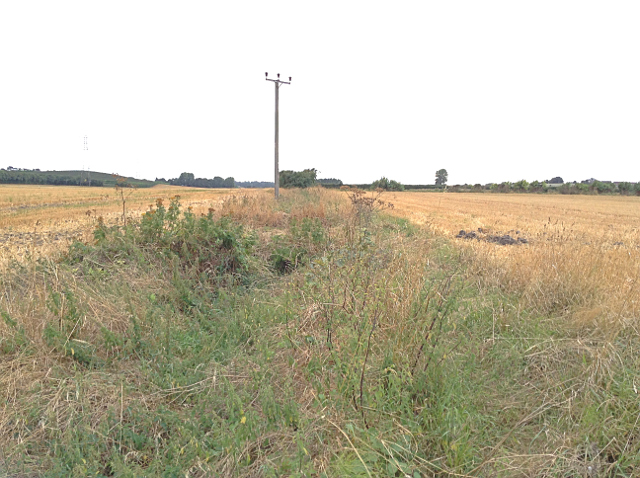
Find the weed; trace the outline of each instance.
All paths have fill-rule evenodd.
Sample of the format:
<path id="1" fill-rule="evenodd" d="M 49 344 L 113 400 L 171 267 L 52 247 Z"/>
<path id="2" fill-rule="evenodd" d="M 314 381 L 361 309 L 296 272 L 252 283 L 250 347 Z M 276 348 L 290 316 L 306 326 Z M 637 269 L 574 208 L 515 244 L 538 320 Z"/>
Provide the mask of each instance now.
<path id="1" fill-rule="evenodd" d="M 9 333 L 5 336 L 0 337 L 0 354 L 6 354 L 6 355 L 18 352 L 28 347 L 30 343 L 23 327 L 19 326 L 17 321 L 11 318 L 10 314 L 6 311 L 0 311 L 0 315 L 5 323 L 9 328 Z"/>
<path id="2" fill-rule="evenodd" d="M 327 241 L 327 232 L 321 221 L 316 218 L 304 218 L 300 222 L 295 218 L 290 221 L 290 229 L 289 234 L 283 235 L 277 235 L 273 237 L 274 251 L 270 259 L 276 271 L 282 274 L 289 273 L 298 266 L 307 262 L 309 258 L 318 254 L 323 248 L 328 246 Z"/>

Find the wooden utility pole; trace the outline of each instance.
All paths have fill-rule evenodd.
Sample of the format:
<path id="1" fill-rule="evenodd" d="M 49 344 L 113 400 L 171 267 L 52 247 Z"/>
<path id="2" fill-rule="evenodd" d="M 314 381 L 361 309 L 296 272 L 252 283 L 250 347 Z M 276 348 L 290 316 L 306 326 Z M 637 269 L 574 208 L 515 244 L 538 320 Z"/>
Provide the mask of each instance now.
<path id="1" fill-rule="evenodd" d="M 279 199 L 279 87 L 283 84 L 290 84 L 292 79 L 290 76 L 288 82 L 280 80 L 280 73 L 277 74 L 277 79 L 268 79 L 268 72 L 265 72 L 266 81 L 270 81 L 274 82 L 275 88 L 275 151 L 274 155 L 275 163 L 275 198 Z"/>

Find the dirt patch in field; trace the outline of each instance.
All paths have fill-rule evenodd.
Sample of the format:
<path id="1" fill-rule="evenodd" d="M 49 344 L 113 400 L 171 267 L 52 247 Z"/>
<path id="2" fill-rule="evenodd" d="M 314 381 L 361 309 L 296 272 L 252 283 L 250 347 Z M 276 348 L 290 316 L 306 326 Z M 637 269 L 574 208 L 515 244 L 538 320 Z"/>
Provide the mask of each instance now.
<path id="1" fill-rule="evenodd" d="M 519 237 L 513 237 L 509 234 L 491 234 L 479 227 L 476 231 L 470 231 L 460 230 L 459 232 L 455 237 L 460 239 L 481 241 L 498 244 L 499 245 L 520 245 L 529 243 L 528 239 L 519 235 L 521 231 L 509 231 Z"/>
<path id="2" fill-rule="evenodd" d="M 75 241 L 87 241 L 91 239 L 96 225 L 96 218 L 88 218 L 63 221 L 52 224 L 13 227 L 0 229 L 0 265 L 13 261 L 21 261 L 32 258 L 46 257 L 57 254 L 67 249 L 69 245 Z M 111 217 L 109 223 L 114 221 Z"/>

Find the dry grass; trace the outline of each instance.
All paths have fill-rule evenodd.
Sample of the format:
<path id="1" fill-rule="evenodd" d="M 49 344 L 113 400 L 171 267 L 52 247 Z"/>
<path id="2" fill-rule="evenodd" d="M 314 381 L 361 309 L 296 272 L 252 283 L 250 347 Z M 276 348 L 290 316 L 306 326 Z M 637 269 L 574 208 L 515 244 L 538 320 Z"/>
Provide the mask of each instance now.
<path id="1" fill-rule="evenodd" d="M 500 392 L 493 398 L 508 410 L 515 403 L 525 403 L 540 390 L 559 391 L 551 398 L 549 410 L 556 409 L 571 423 L 582 421 L 589 399 L 575 405 L 573 396 L 588 396 L 596 390 L 628 390 L 619 372 L 621 364 L 633 361 L 633 343 L 640 333 L 640 197 L 622 197 L 535 195 L 439 194 L 399 193 L 394 196 L 395 213 L 427 226 L 436 233 L 451 239 L 466 268 L 467 276 L 476 282 L 479 296 L 491 297 L 497 289 L 503 294 L 500 305 L 492 304 L 494 326 L 500 333 L 511 329 L 516 337 L 529 328 L 519 317 L 540 317 L 546 330 L 553 330 L 560 341 L 533 339 L 525 355 L 528 385 L 524 385 L 527 395 L 506 397 Z M 528 469 L 527 476 L 554 476 L 562 470 L 581 471 L 582 476 L 610 476 L 605 474 L 588 474 L 577 465 L 576 456 L 582 456 L 582 467 L 587 465 L 576 436 L 557 431 L 548 435 L 537 465 L 530 461 L 533 457 L 527 454 L 507 459 L 496 445 L 493 452 L 501 456 L 502 466 L 520 471 Z M 454 238 L 460 230 L 471 231 L 479 228 L 491 234 L 506 234 L 527 238 L 530 243 L 506 246 L 481 241 Z M 513 440 L 524 442 L 537 432 L 537 427 L 523 422 L 513 430 Z M 626 446 L 600 443 L 604 450 L 598 456 L 598 461 L 607 455 L 618 456 Z M 630 430 L 620 427 L 621 442 L 634 442 L 635 424 Z M 583 436 L 597 436 L 600 425 L 596 425 Z M 616 403 L 625 403 L 617 393 L 612 393 Z"/>
<path id="2" fill-rule="evenodd" d="M 428 225 L 433 229 L 447 235 L 457 233 L 460 229 L 473 230 L 481 227 L 498 231 L 520 230 L 522 234 L 532 238 L 555 234 L 557 238 L 587 242 L 591 240 L 616 242 L 625 240 L 634 246 L 638 244 L 640 227 L 640 197 L 628 196 L 586 196 L 518 194 L 462 194 L 402 192 L 391 195 L 397 213 L 409 218 L 415 222 Z"/>
<path id="3" fill-rule="evenodd" d="M 207 309 L 211 296 L 202 302 L 207 324 L 220 323 L 211 354 L 225 335 L 243 337 L 225 365 L 204 355 L 187 365 L 197 349 L 188 335 L 171 365 L 194 371 L 163 383 L 140 365 L 135 353 L 102 346 L 104 330 L 123 336 L 133 335 L 132 317 L 138 317 L 146 347 L 163 356 L 170 326 L 176 340 L 205 317 L 195 313 L 182 314 L 168 299 L 180 293 L 168 274 L 139 265 L 123 265 L 116 281 L 84 280 L 76 268 L 53 261 L 12 269 L 12 276 L 0 277 L 0 307 L 23 328 L 31 353 L 10 353 L 0 367 L 0 466 L 3 450 L 30 449 L 36 458 L 47 455 L 46 444 L 55 438 L 63 444 L 78 422 L 92 432 L 112 414 L 117 430 L 140 426 L 127 409 L 187 413 L 188 398 L 211 396 L 220 417 L 214 430 L 232 422 L 233 399 L 239 402 L 248 422 L 265 423 L 265 402 L 281 408 L 295 401 L 301 429 L 288 426 L 266 430 L 255 439 L 243 438 L 235 454 L 225 454 L 215 464 L 194 458 L 189 476 L 260 476 L 262 468 L 285 456 L 312 461 L 314 470 L 345 477 L 354 464 L 386 470 L 397 450 L 372 450 L 368 436 L 384 444 L 411 435 L 410 449 L 423 450 L 434 466 L 415 453 L 413 465 L 427 476 L 448 470 L 493 476 L 601 476 L 588 474 L 587 465 L 604 470 L 612 460 L 637 450 L 637 416 L 633 346 L 630 336 L 638 336 L 638 295 L 640 198 L 514 195 L 387 193 L 383 198 L 396 206 L 388 211 L 423 225 L 453 243 L 410 232 L 413 227 L 389 218 L 376 226 L 354 210 L 343 192 L 332 190 L 285 191 L 278 203 L 269 191 L 239 191 L 226 196 L 218 191 L 156 188 L 133 192 L 130 205 L 141 213 L 157 198 L 178 194 L 197 214 L 213 210 L 257 230 L 264 238 L 285 234 L 294 221 L 309 218 L 324 225 L 332 244 L 307 269 L 295 270 L 253 295 L 216 298 L 215 309 Z M 80 368 L 69 355 L 46 347 L 44 325 L 59 320 L 47 303 L 53 292 L 72 293 L 82 307 L 77 316 L 77 340 L 95 344 L 94 355 L 105 369 Z M 453 238 L 459 230 L 479 229 L 528 238 L 530 243 L 510 246 Z M 129 463 L 147 466 L 146 460 L 163 460 L 126 449 L 122 436 L 107 433 L 102 439 Z M 432 374 L 423 398 L 402 400 L 416 365 Z M 81 216 L 89 198 L 76 209 L 68 208 L 70 218 L 89 230 L 95 218 Z M 21 330 L 0 319 L 0 337 L 10 340 Z M 436 318 L 439 331 L 427 356 L 421 346 L 429 340 Z M 103 214 L 115 223 L 121 204 L 115 201 Z M 146 434 L 170 442 L 156 425 L 149 425 Z M 619 441 L 593 443 L 614 428 Z M 466 286 L 455 294 L 447 292 L 453 278 Z M 457 462 L 453 444 L 470 447 Z M 353 423 L 365 423 L 360 435 L 345 428 Z M 275 246 L 263 240 L 265 259 Z M 51 232 L 66 224 L 51 218 Z M 423 416 L 425 428 L 409 424 Z M 63 217 L 65 206 L 49 206 Z M 604 408 L 613 409 L 603 427 Z M 326 348 L 328 329 L 333 347 Z"/>
<path id="4" fill-rule="evenodd" d="M 87 237 L 95 223 L 94 214 L 86 218 L 81 211 L 101 198 L 87 188 L 85 197 L 75 188 L 57 188 L 57 204 L 42 204 L 37 220 L 45 220 L 47 210 L 55 217 L 66 217 L 62 222 L 52 218 L 46 223 L 52 233 L 63 237 L 58 245 L 45 248 L 46 244 L 35 244 L 44 259 L 38 268 L 28 261 L 6 270 L 0 281 L 0 309 L 10 319 L 0 320 L 0 339 L 10 341 L 18 334 L 26 340 L 33 354 L 15 354 L 0 364 L 0 476 L 5 456 L 15 461 L 14 444 L 29 448 L 35 456 L 47 455 L 46 443 L 53 436 L 72 434 L 79 420 L 92 426 L 106 420 L 107 414 L 115 414 L 120 426 L 127 421 L 126 411 L 133 404 L 143 404 L 147 410 L 162 406 L 176 408 L 191 394 L 215 393 L 216 381 L 224 380 L 242 389 L 249 380 L 246 368 L 260 370 L 260 364 L 244 364 L 244 373 L 238 376 L 233 361 L 227 368 L 233 371 L 225 374 L 225 366 L 211 371 L 208 378 L 188 387 L 177 386 L 160 390 L 149 386 L 149 381 L 138 376 L 139 362 L 109 361 L 122 350 L 96 346 L 105 331 L 122 336 L 131 325 L 131 317 L 147 317 L 147 297 L 132 297 L 132 291 L 143 290 L 161 297 L 174 287 L 170 276 L 154 270 L 140 270 L 134 266 L 123 267 L 116 283 L 103 284 L 99 290 L 76 278 L 73 271 L 47 258 L 61 250 L 74 237 Z M 345 206 L 341 193 L 320 188 L 302 192 L 283 191 L 281 202 L 275 203 L 271 191 L 234 191 L 194 190 L 183 188 L 154 188 L 134 191 L 126 202 L 132 218 L 145 211 L 156 198 L 180 195 L 183 208 L 191 207 L 196 215 L 215 209 L 215 215 L 228 216 L 253 226 L 286 227 L 289 222 L 309 217 L 323 221 L 342 212 Z M 79 379 L 74 360 L 46 344 L 44 328 L 60 320 L 49 307 L 52 293 L 72 294 L 79 305 L 78 320 L 67 342 L 90 345 L 93 356 L 102 364 L 109 364 L 109 372 L 88 372 Z M 274 440 L 270 451 L 296 449 L 299 435 L 287 430 L 262 436 L 259 442 L 251 443 L 236 457 L 230 455 L 217 465 L 221 476 L 233 476 L 238 462 L 251 456 L 258 477 L 262 440 Z M 113 224 L 119 218 L 121 203 L 114 200 L 97 211 Z M 161 327 L 182 327 L 177 318 L 169 314 L 160 320 Z M 137 456 L 135 451 L 123 449 L 121 453 L 133 462 L 161 458 Z M 212 465 L 203 462 L 201 471 L 192 471 L 190 476 L 208 476 Z M 20 229 L 20 220 L 17 225 L 8 226 L 7 235 L 12 239 Z M 327 462 L 328 450 L 311 450 Z M 81 231 L 77 235 L 68 235 L 67 223 Z M 6 257 L 16 260 L 15 249 L 5 248 Z M 149 325 L 141 318 L 142 334 L 148 334 Z M 15 419 L 28 413 L 35 417 L 33 421 Z M 313 397 L 308 390 L 305 408 L 309 408 Z M 12 319 L 20 323 L 19 329 L 12 328 L 9 324 Z M 75 209 L 64 209 L 67 203 L 77 205 Z M 113 438 L 104 436 L 105 442 L 111 443 Z M 304 194 L 305 201 L 295 200 Z M 163 430 L 151 430 L 152 435 Z"/>
<path id="5" fill-rule="evenodd" d="M 71 432 L 79 416 L 87 416 L 90 423 L 97 423 L 111 410 L 125 410 L 129 404 L 143 400 L 149 406 L 160 398 L 124 385 L 137 382 L 137 369 L 124 362 L 108 374 L 96 372 L 87 380 L 74 376 L 74 361 L 63 357 L 43 339 L 45 326 L 58 320 L 47 305 L 51 293 L 63 290 L 74 295 L 80 305 L 78 319 L 74 327 L 74 335 L 78 339 L 69 339 L 69 343 L 87 344 L 86 340 L 93 341 L 100 337 L 102 329 L 118 334 L 127 328 L 130 315 L 140 313 L 140 303 L 132 303 L 131 298 L 123 295 L 121 287 L 107 287 L 97 290 L 78 282 L 54 261 L 46 260 L 41 263 L 41 270 L 30 267 L 5 274 L 0 281 L 0 306 L 3 312 L 20 322 L 20 330 L 13 329 L 3 322 L 0 326 L 0 337 L 10 340 L 17 334 L 21 335 L 31 349 L 37 351 L 37 355 L 17 354 L 0 363 L 0 396 L 4 404 L 0 409 L 0 450 L 9 457 L 11 448 L 6 441 L 11 436 L 10 443 L 30 447 L 34 455 L 47 453 L 46 443 L 53 431 Z M 147 287 L 159 291 L 166 287 L 168 281 L 159 275 L 128 273 L 120 279 L 134 287 Z M 109 360 L 114 351 L 105 348 L 93 350 L 103 360 Z M 14 419 L 27 409 L 38 418 L 33 421 Z M 45 275 L 54 279 L 46 282 Z"/>
<path id="6" fill-rule="evenodd" d="M 640 289 L 637 284 L 640 271 L 640 197 L 569 196 L 553 195 L 441 194 L 396 193 L 392 200 L 395 204 L 394 213 L 426 225 L 436 232 L 452 238 L 461 230 L 476 230 L 480 228 L 493 234 L 507 234 L 528 239 L 529 244 L 505 246 L 474 240 L 456 240 L 471 267 L 470 271 L 486 285 L 501 287 L 504 291 L 522 294 L 524 305 L 538 309 L 541 313 L 571 311 L 574 319 L 587 326 L 598 324 L 625 326 L 635 325 L 639 317 Z"/>
<path id="7" fill-rule="evenodd" d="M 216 209 L 222 215 L 232 217 L 238 221 L 256 227 L 281 227 L 291 220 L 299 220 L 305 218 L 317 218 L 324 222 L 332 217 L 348 215 L 349 207 L 342 193 L 338 191 L 318 187 L 302 191 L 282 190 L 280 202 L 275 201 L 272 190 L 247 191 L 246 190 L 232 196 L 225 197 L 220 203 L 220 207 Z M 302 202 L 299 195 L 303 195 Z"/>

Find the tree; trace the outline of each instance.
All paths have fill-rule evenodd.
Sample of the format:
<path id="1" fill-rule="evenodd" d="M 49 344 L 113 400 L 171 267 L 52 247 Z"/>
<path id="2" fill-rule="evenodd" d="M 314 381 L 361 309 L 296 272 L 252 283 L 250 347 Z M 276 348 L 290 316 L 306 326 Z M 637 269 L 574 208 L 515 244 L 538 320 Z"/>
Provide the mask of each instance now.
<path id="1" fill-rule="evenodd" d="M 545 182 L 541 182 L 536 180 L 531 183 L 530 182 L 529 190 L 533 192 L 545 192 L 548 190 L 548 186 Z"/>
<path id="2" fill-rule="evenodd" d="M 182 186 L 191 186 L 195 179 L 194 174 L 192 173 L 183 172 L 178 179 L 177 178 L 176 184 Z"/>
<path id="3" fill-rule="evenodd" d="M 598 181 L 594 181 L 591 185 L 592 189 L 596 191 L 600 194 L 613 192 L 615 190 L 615 186 L 612 183 L 608 182 Z"/>
<path id="4" fill-rule="evenodd" d="M 497 185 L 496 191 L 502 193 L 509 193 L 514 185 L 510 182 L 504 182 Z"/>
<path id="5" fill-rule="evenodd" d="M 221 188 L 225 187 L 223 178 L 219 176 L 215 176 L 212 180 L 212 186 L 210 187 L 217 188 Z"/>
<path id="6" fill-rule="evenodd" d="M 633 187 L 632 183 L 626 182 L 622 182 L 618 184 L 618 191 L 619 191 L 621 195 L 627 195 L 632 191 Z"/>
<path id="7" fill-rule="evenodd" d="M 281 188 L 307 188 L 316 185 L 317 170 L 313 168 L 311 169 L 306 169 L 303 171 L 298 172 L 294 171 L 280 171 L 279 176 Z"/>
<path id="8" fill-rule="evenodd" d="M 216 175 L 213 179 L 201 178 L 195 178 L 193 173 L 188 173 L 184 172 L 177 178 L 170 179 L 166 182 L 173 185 L 206 188 L 235 188 L 235 181 L 233 177 L 223 178 Z M 164 181 L 164 178 L 156 179 L 157 182 Z"/>
<path id="9" fill-rule="evenodd" d="M 386 177 L 382 177 L 382 178 L 372 183 L 371 189 L 375 189 L 379 188 L 384 190 L 393 191 L 403 191 L 405 186 L 395 180 L 390 180 Z"/>
<path id="10" fill-rule="evenodd" d="M 529 183 L 524 179 L 513 184 L 513 188 L 518 191 L 525 192 L 529 189 Z"/>
<path id="11" fill-rule="evenodd" d="M 447 169 L 441 169 L 437 171 L 436 172 L 436 177 L 435 184 L 443 186 L 447 184 L 448 178 L 448 174 L 446 170 Z"/>

